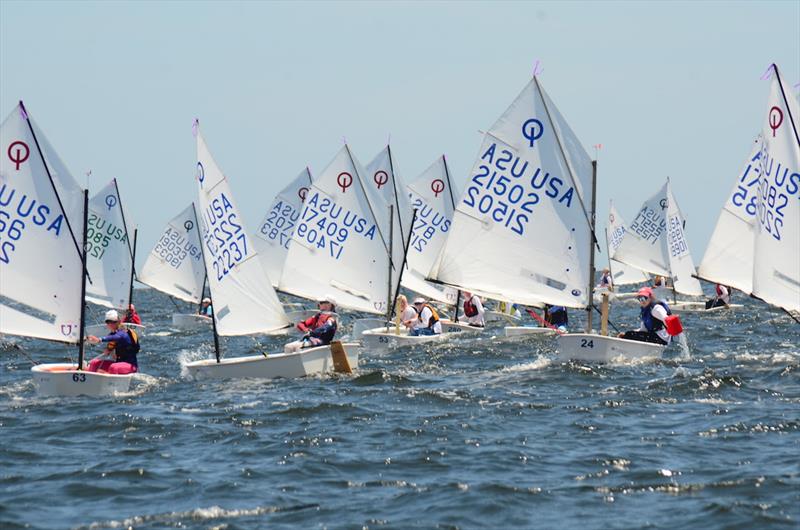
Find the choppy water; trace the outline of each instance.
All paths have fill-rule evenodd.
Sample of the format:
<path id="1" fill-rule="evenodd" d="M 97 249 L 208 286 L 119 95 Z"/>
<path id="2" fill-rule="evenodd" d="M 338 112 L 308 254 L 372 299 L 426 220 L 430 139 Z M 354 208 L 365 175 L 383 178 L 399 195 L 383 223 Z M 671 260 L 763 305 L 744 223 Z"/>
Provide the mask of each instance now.
<path id="1" fill-rule="evenodd" d="M 65 349 L 39 341 L 15 339 L 0 349 L 0 526 L 4 528 L 443 528 L 682 528 L 798 528 L 800 507 L 800 327 L 754 300 L 737 313 L 683 317 L 692 352 L 688 360 L 673 346 L 663 360 L 601 366 L 557 363 L 551 338 L 512 342 L 494 338 L 400 351 L 378 358 L 365 351 L 357 375 L 273 381 L 193 382 L 181 378 L 180 362 L 211 355 L 209 333 L 177 334 L 167 327 L 174 308 L 166 297 L 151 291 L 137 291 L 139 309 L 151 328 L 139 357 L 142 369 L 129 394 L 111 399 L 41 399 L 34 394 L 26 354 L 40 361 L 62 361 Z M 240 354 L 259 350 L 253 338 L 223 339 L 229 352 Z M 617 305 L 611 316 L 616 325 L 635 323 L 636 307 Z M 260 342 L 271 350 L 282 341 L 272 338 Z"/>

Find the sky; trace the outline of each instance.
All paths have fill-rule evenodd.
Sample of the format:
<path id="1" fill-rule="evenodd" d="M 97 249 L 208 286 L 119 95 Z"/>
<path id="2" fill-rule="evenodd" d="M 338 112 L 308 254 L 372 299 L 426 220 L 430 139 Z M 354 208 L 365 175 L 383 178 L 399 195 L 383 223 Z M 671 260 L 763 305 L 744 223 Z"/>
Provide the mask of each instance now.
<path id="1" fill-rule="evenodd" d="M 699 264 L 720 210 L 761 127 L 770 83 L 760 78 L 773 61 L 796 95 L 800 78 L 800 2 L 285 2 L 59 2 L 0 1 L 0 114 L 5 117 L 21 98 L 71 171 L 94 192 L 116 176 L 124 203 L 139 227 L 139 267 L 168 221 L 196 197 L 193 119 L 199 118 L 205 139 L 228 179 L 249 231 L 254 231 L 276 193 L 306 166 L 320 173 L 346 140 L 364 165 L 390 140 L 398 175 L 410 182 L 444 152 L 456 183 L 465 181 L 478 154 L 483 131 L 493 124 L 537 70 L 542 84 L 591 155 L 598 143 L 598 229 L 603 227 L 610 198 L 629 223 L 641 205 L 669 177 L 685 219 L 694 263 Z"/>

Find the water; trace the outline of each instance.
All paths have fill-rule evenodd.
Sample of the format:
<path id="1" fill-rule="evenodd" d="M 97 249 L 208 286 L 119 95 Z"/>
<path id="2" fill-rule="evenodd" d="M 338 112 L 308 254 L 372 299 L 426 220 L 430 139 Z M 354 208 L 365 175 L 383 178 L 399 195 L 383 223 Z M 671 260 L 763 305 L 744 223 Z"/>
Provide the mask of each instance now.
<path id="1" fill-rule="evenodd" d="M 736 300 L 748 306 L 739 312 L 683 316 L 692 355 L 687 359 L 674 345 L 663 360 L 593 366 L 557 362 L 552 339 L 456 341 L 448 345 L 406 350 L 375 358 L 366 351 L 358 375 L 275 381 L 193 382 L 182 378 L 179 363 L 211 355 L 209 333 L 173 334 L 167 325 L 174 308 L 166 297 L 151 291 L 137 291 L 138 304 L 149 329 L 139 361 L 146 376 L 138 376 L 129 394 L 111 399 L 54 399 L 35 396 L 25 354 L 41 361 L 62 361 L 65 348 L 39 341 L 13 339 L 0 350 L 0 527 L 5 528 L 412 528 L 639 528 L 798 528 L 800 511 L 800 328 L 780 315 L 757 302 Z M 253 338 L 222 339 L 228 351 L 240 354 L 261 351 Z M 617 305 L 611 313 L 614 324 L 634 324 L 636 306 Z M 272 351 L 282 340 L 272 337 L 259 343 Z M 581 319 L 572 311 L 573 326 Z"/>

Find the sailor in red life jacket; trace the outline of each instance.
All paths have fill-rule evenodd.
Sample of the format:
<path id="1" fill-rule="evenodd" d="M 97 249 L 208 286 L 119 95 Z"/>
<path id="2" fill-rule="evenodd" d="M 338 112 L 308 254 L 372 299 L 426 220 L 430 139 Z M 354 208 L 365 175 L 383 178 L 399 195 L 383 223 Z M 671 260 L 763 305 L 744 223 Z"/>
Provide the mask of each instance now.
<path id="1" fill-rule="evenodd" d="M 337 330 L 337 324 L 335 310 L 335 302 L 332 296 L 326 296 L 318 302 L 319 312 L 313 316 L 305 320 L 300 322 L 296 325 L 297 329 L 306 334 L 300 340 L 291 342 L 285 345 L 284 351 L 288 353 L 296 352 L 304 348 L 307 348 L 330 344 L 334 337 Z"/>
<path id="2" fill-rule="evenodd" d="M 671 335 L 666 331 L 665 322 L 668 316 L 672 314 L 667 304 L 663 300 L 657 301 L 652 289 L 648 287 L 642 287 L 637 293 L 637 299 L 640 305 L 640 310 L 641 325 L 639 329 L 622 333 L 617 336 L 621 338 L 664 345 L 668 345 L 671 340 Z"/>
<path id="3" fill-rule="evenodd" d="M 485 327 L 485 322 L 484 317 L 485 311 L 480 298 L 476 295 L 468 291 L 464 291 L 464 298 L 463 309 L 466 320 L 469 325 L 477 327 Z"/>
<path id="4" fill-rule="evenodd" d="M 134 324 L 141 325 L 142 323 L 141 319 L 137 312 L 136 312 L 134 304 L 131 303 L 122 321 L 124 323 L 129 323 Z"/>
<path id="5" fill-rule="evenodd" d="M 716 296 L 706 302 L 706 309 L 710 309 L 715 307 L 726 306 L 730 304 L 730 293 L 729 289 L 725 286 L 721 284 L 716 284 L 715 288 L 715 292 Z"/>

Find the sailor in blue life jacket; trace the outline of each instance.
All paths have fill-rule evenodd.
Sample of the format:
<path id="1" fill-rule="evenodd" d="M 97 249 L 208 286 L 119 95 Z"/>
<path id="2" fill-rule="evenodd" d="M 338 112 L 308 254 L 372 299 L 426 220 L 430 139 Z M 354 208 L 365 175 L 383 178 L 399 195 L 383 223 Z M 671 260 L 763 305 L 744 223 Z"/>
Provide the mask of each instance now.
<path id="1" fill-rule="evenodd" d="M 480 298 L 476 295 L 468 291 L 464 291 L 463 313 L 466 318 L 466 322 L 470 325 L 476 327 L 485 327 L 485 310 Z"/>
<path id="2" fill-rule="evenodd" d="M 304 348 L 308 348 L 330 344 L 334 337 L 338 327 L 335 310 L 335 299 L 331 296 L 327 296 L 318 301 L 319 312 L 313 316 L 296 324 L 296 328 L 305 334 L 300 340 L 291 342 L 285 345 L 284 351 L 288 353 L 297 352 Z"/>
<path id="3" fill-rule="evenodd" d="M 725 306 L 729 305 L 730 301 L 730 290 L 725 286 L 721 284 L 715 284 L 715 297 L 707 301 L 705 306 L 707 310 L 716 307 Z"/>
<path id="4" fill-rule="evenodd" d="M 545 321 L 555 327 L 562 332 L 567 332 L 568 316 L 566 307 L 562 306 L 555 306 L 547 304 L 545 306 Z"/>
<path id="5" fill-rule="evenodd" d="M 613 278 L 609 268 L 604 268 L 602 272 L 600 280 L 596 287 L 600 289 L 607 289 L 608 291 L 613 292 Z"/>
<path id="6" fill-rule="evenodd" d="M 105 313 L 105 323 L 109 330 L 109 334 L 101 338 L 94 336 L 88 336 L 86 340 L 92 344 L 106 343 L 106 347 L 101 356 L 92 360 L 87 368 L 89 372 L 107 373 L 117 375 L 125 375 L 137 372 L 138 368 L 137 353 L 141 350 L 135 331 L 129 330 L 121 325 L 118 312 L 112 309 Z"/>
<path id="7" fill-rule="evenodd" d="M 617 336 L 621 338 L 664 345 L 668 345 L 671 341 L 671 337 L 666 329 L 665 321 L 672 313 L 666 302 L 662 300 L 657 301 L 652 289 L 648 287 L 642 287 L 637 293 L 637 299 L 640 305 L 640 313 L 641 325 L 639 329 L 621 333 Z"/>
<path id="8" fill-rule="evenodd" d="M 212 317 L 213 315 L 213 307 L 211 303 L 211 299 L 206 297 L 202 299 L 201 306 L 199 310 L 198 314 L 203 316 Z"/>

